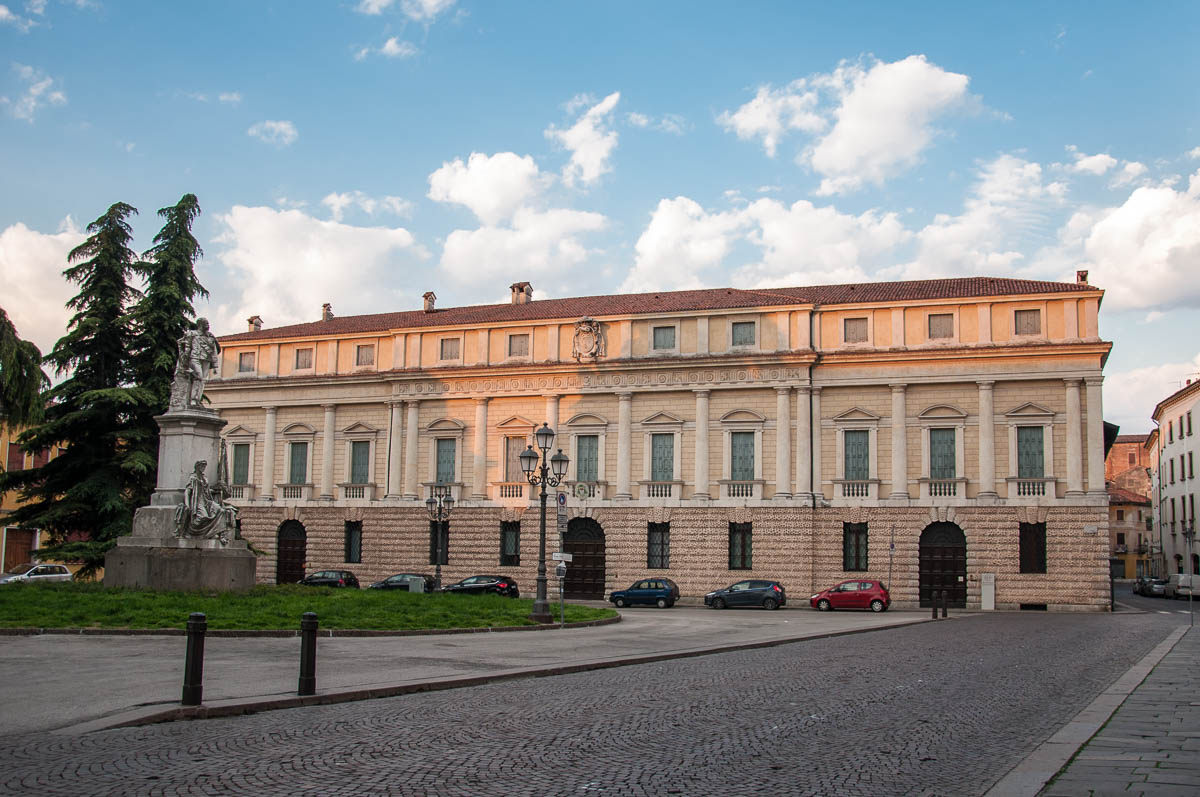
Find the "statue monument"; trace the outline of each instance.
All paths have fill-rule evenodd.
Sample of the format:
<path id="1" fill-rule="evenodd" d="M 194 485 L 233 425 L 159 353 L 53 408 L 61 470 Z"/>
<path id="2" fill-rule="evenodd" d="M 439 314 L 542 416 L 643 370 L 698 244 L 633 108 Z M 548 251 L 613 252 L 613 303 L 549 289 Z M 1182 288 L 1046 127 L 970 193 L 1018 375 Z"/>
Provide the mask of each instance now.
<path id="1" fill-rule="evenodd" d="M 196 328 L 186 331 L 178 341 L 178 354 L 167 412 L 155 418 L 160 429 L 157 481 L 150 505 L 136 510 L 131 534 L 120 538 L 105 558 L 105 585 L 178 590 L 214 589 L 223 590 L 249 589 L 255 582 L 255 557 L 237 531 L 237 508 L 225 502 L 229 494 L 225 449 L 219 434 L 226 422 L 203 404 L 204 387 L 210 371 L 218 365 L 220 347 L 205 318 L 197 319 Z"/>

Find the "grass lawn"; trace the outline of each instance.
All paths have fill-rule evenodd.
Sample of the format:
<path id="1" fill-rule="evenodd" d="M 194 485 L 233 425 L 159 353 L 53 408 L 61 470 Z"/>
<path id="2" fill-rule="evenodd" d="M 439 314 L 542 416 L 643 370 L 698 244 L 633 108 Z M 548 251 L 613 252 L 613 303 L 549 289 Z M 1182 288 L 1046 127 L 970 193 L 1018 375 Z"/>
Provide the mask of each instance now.
<path id="1" fill-rule="evenodd" d="M 75 582 L 44 584 L 11 584 L 0 586 L 0 627 L 151 629 L 184 628 L 190 612 L 205 612 L 209 628 L 238 630 L 297 629 L 303 612 L 316 611 L 321 629 L 397 630 L 467 628 L 537 625 L 528 619 L 533 600 L 500 597 L 434 594 L 411 594 L 399 591 L 339 589 L 296 585 L 259 586 L 246 593 L 194 593 L 105 588 L 97 583 Z M 567 623 L 614 617 L 614 610 L 572 605 L 566 605 Z M 555 618 L 559 606 L 553 604 Z"/>

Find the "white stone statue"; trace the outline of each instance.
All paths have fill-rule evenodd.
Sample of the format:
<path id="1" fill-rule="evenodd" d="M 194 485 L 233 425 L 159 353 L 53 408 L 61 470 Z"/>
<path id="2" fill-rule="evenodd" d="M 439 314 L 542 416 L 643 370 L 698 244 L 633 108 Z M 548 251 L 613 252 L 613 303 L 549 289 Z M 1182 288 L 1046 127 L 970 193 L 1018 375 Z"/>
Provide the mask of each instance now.
<path id="1" fill-rule="evenodd" d="M 217 367 L 220 347 L 215 337 L 210 333 L 207 318 L 197 318 L 196 329 L 185 332 L 178 342 L 178 355 L 169 403 L 169 410 L 179 410 L 201 408 L 205 384 L 209 371 Z"/>
<path id="2" fill-rule="evenodd" d="M 176 507 L 176 537 L 201 537 L 218 540 L 225 546 L 236 534 L 236 520 L 237 508 L 224 502 L 226 488 L 220 473 L 215 488 L 210 486 L 205 475 L 206 460 L 197 460 L 185 489 L 183 503 Z"/>

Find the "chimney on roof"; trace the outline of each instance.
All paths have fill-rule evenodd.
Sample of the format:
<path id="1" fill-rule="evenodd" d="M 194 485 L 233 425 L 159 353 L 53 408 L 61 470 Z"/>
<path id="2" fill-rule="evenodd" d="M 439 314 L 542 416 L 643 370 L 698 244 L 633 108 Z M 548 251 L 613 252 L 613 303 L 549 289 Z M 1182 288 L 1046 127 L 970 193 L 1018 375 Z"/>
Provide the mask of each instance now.
<path id="1" fill-rule="evenodd" d="M 326 321 L 331 320 L 334 316 L 331 305 L 331 303 L 324 303 L 322 307 L 321 321 Z"/>
<path id="2" fill-rule="evenodd" d="M 1077 270 L 1076 274 L 1076 278 L 1077 284 L 1088 285 L 1088 270 Z"/>
<path id="3" fill-rule="evenodd" d="M 515 305 L 520 304 L 526 304 L 532 300 L 532 287 L 530 282 L 517 282 L 510 285 L 511 295 L 511 303 Z"/>
<path id="4" fill-rule="evenodd" d="M 248 327 L 249 332 L 261 331 L 263 322 L 262 319 L 259 315 L 255 315 L 247 319 Z"/>
<path id="5" fill-rule="evenodd" d="M 434 292 L 430 291 L 423 294 L 424 304 L 424 311 L 428 313 L 430 312 L 434 312 L 435 306 L 436 296 Z"/>

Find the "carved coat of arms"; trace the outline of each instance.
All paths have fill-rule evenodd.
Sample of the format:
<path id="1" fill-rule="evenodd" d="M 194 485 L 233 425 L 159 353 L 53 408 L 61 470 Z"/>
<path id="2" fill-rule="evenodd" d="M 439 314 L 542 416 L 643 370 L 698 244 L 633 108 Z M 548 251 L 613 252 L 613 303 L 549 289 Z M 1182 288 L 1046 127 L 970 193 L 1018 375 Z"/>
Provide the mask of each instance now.
<path id="1" fill-rule="evenodd" d="M 574 359 L 580 361 L 585 358 L 595 360 L 605 356 L 605 347 L 603 331 L 601 323 L 589 317 L 583 317 L 575 323 L 572 351 Z"/>

